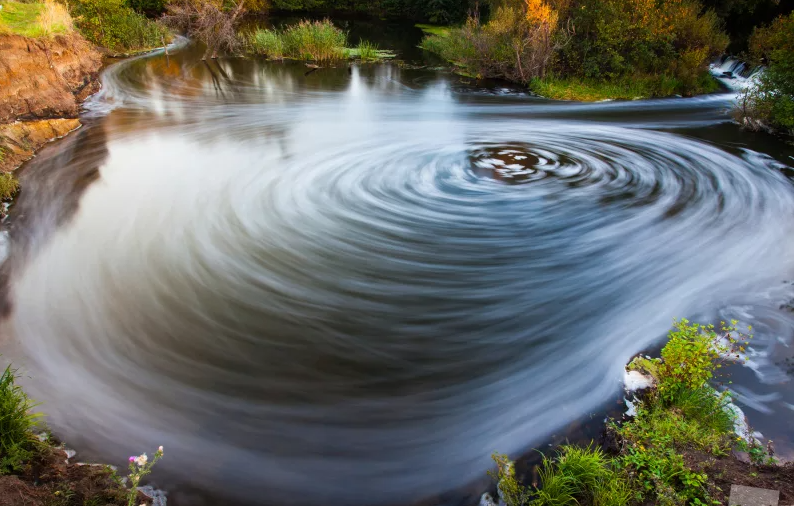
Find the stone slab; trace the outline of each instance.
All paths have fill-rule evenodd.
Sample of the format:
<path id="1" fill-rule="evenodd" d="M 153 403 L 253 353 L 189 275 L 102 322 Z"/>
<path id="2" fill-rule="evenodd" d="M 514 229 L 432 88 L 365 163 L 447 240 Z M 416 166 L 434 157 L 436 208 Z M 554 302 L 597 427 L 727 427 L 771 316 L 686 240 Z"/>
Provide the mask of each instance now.
<path id="1" fill-rule="evenodd" d="M 736 485 L 732 485 L 729 502 L 729 506 L 778 506 L 780 492 L 776 491 Z"/>

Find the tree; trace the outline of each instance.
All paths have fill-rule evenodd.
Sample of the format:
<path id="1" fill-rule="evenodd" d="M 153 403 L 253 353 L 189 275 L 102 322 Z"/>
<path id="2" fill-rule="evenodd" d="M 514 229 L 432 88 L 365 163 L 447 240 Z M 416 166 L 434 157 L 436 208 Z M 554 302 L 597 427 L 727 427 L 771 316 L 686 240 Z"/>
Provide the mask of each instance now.
<path id="1" fill-rule="evenodd" d="M 167 24 L 183 31 L 189 36 L 205 43 L 207 47 L 203 59 L 210 55 L 215 59 L 219 50 L 234 52 L 239 48 L 240 42 L 237 36 L 237 25 L 243 14 L 249 9 L 261 11 L 267 8 L 267 0 L 175 0 L 167 5 L 167 12 L 163 19 Z"/>

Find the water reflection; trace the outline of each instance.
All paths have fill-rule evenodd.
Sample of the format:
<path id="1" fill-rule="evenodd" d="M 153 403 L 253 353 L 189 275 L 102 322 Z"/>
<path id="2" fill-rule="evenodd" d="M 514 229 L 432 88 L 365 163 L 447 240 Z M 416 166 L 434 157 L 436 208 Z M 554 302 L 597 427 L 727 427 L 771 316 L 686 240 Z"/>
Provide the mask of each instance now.
<path id="1" fill-rule="evenodd" d="M 27 184 L 53 184 L 52 173 L 81 182 L 98 169 L 99 179 L 85 190 L 74 182 L 29 192 L 17 208 L 38 218 L 27 227 L 49 239 L 31 242 L 15 265 L 13 323 L 54 426 L 66 437 L 108 459 L 163 444 L 170 450 L 161 467 L 171 480 L 210 489 L 232 500 L 266 504 L 400 504 L 452 490 L 482 476 L 492 451 L 521 451 L 606 399 L 619 387 L 620 368 L 631 355 L 661 337 L 675 316 L 708 316 L 749 299 L 755 306 L 772 307 L 789 294 L 780 281 L 789 276 L 794 193 L 780 160 L 747 148 L 726 148 L 696 139 L 724 120 L 729 97 L 583 105 L 475 91 L 461 95 L 462 82 L 444 73 L 389 65 L 341 65 L 307 74 L 304 64 L 235 59 L 201 62 L 201 49 L 188 46 L 170 56 L 143 57 L 108 69 L 102 93 L 88 104 L 86 131 L 38 157 L 27 169 Z M 777 340 L 790 350 L 792 318 L 777 309 L 780 326 L 757 342 Z M 783 386 L 774 401 L 793 403 L 791 387 Z M 661 130 L 704 125 L 683 135 Z"/>

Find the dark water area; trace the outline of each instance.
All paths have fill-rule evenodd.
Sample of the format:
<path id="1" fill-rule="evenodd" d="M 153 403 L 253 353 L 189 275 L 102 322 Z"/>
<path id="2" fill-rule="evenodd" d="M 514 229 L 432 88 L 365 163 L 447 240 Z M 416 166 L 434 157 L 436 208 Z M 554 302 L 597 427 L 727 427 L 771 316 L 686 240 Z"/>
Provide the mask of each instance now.
<path id="1" fill-rule="evenodd" d="M 14 338 L 1 351 L 24 367 L 32 395 L 43 402 L 57 435 L 100 461 L 124 464 L 126 456 L 165 445 L 166 453 L 153 479 L 176 493 L 173 504 L 459 504 L 483 491 L 492 451 L 518 455 L 561 438 L 620 398 L 623 365 L 636 353 L 660 344 L 675 317 L 706 321 L 734 318 L 755 328 L 749 367 L 734 367 L 732 386 L 756 430 L 775 440 L 781 455 L 792 455 L 794 313 L 785 307 L 794 297 L 793 148 L 776 138 L 742 132 L 728 117 L 733 95 L 587 104 L 543 100 L 501 83 L 477 83 L 434 68 L 428 60 L 324 68 L 308 74 L 303 63 L 240 58 L 200 61 L 204 49 L 188 44 L 167 56 L 158 53 L 114 64 L 103 75 L 103 91 L 86 105 L 82 130 L 44 149 L 20 172 L 24 190 L 11 212 L 7 333 Z"/>

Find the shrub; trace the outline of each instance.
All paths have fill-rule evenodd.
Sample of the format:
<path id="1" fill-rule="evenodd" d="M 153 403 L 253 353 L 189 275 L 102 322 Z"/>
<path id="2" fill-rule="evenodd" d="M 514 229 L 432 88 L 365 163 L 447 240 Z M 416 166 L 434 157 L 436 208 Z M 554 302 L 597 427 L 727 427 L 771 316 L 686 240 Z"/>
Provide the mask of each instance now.
<path id="1" fill-rule="evenodd" d="M 163 39 L 170 40 L 170 34 L 164 27 L 140 14 L 135 12 L 120 0 L 69 0 L 69 4 L 76 17 L 76 26 L 88 40 L 115 53 L 160 47 Z"/>
<path id="2" fill-rule="evenodd" d="M 19 181 L 12 173 L 2 173 L 0 176 L 0 200 L 9 200 L 15 196 L 19 189 Z"/>
<path id="3" fill-rule="evenodd" d="M 17 377 L 16 371 L 9 366 L 4 371 L 0 377 L 0 475 L 21 470 L 25 461 L 30 460 L 37 445 L 37 441 L 31 431 L 36 425 L 41 415 L 29 412 L 35 405 L 15 382 Z"/>
<path id="4" fill-rule="evenodd" d="M 493 78 L 502 78 L 526 84 L 535 78 L 544 78 L 555 51 L 564 43 L 566 31 L 559 28 L 559 12 L 542 0 L 525 0 L 521 6 L 499 6 L 489 21 L 483 25 L 478 16 L 470 16 L 463 28 L 453 29 L 446 35 L 429 35 L 423 40 L 422 48 L 434 52 L 464 68 L 469 73 L 478 77 Z"/>
<path id="5" fill-rule="evenodd" d="M 756 29 L 750 40 L 751 53 L 758 62 L 765 61 L 768 67 L 761 75 L 756 84 L 745 91 L 739 101 L 738 116 L 746 125 L 757 128 L 764 124 L 776 129 L 794 134 L 794 12 L 787 16 L 777 18 L 770 26 Z"/>

